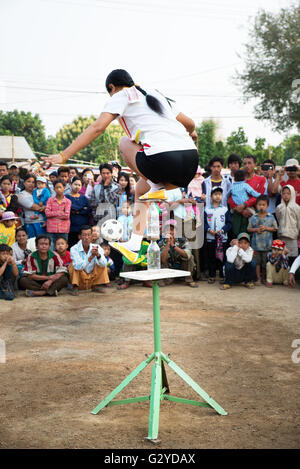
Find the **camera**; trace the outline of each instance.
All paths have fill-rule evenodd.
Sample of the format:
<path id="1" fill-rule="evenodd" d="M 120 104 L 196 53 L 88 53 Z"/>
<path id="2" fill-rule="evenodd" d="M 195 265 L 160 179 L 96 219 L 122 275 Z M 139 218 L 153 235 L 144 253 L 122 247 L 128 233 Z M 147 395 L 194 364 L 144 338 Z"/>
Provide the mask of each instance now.
<path id="1" fill-rule="evenodd" d="M 286 171 L 295 172 L 296 172 L 298 168 L 295 166 L 289 166 L 285 168 Z"/>
<path id="2" fill-rule="evenodd" d="M 262 170 L 265 171 L 269 170 L 273 170 L 273 166 L 268 164 L 263 164 L 261 167 Z"/>

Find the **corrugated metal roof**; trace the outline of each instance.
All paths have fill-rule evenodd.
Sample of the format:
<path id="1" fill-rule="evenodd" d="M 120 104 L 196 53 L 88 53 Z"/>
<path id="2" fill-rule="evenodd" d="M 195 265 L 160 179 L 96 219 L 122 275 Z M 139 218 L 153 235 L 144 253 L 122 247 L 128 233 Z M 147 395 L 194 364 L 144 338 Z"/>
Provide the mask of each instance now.
<path id="1" fill-rule="evenodd" d="M 15 161 L 25 161 L 35 159 L 36 157 L 25 138 L 26 137 L 14 136 L 15 137 L 9 136 L 0 136 L 0 160 Z"/>

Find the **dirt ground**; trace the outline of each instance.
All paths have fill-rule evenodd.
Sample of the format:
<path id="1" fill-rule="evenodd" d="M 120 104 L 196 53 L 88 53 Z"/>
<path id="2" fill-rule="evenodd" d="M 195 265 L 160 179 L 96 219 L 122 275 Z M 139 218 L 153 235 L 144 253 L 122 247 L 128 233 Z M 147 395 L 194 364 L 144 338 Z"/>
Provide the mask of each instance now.
<path id="1" fill-rule="evenodd" d="M 129 290 L 107 289 L 105 294 L 82 293 L 76 298 L 64 293 L 52 298 L 26 298 L 23 292 L 12 302 L 0 301 L 1 338 L 6 343 L 6 363 L 0 363 L 0 448 L 153 448 L 153 444 L 143 438 L 148 434 L 149 402 L 104 408 L 97 416 L 90 413 L 153 349 L 152 290 L 134 284 Z M 162 349 L 229 413 L 222 417 L 212 409 L 161 401 L 159 434 L 160 448 L 177 449 L 198 448 L 300 448 L 300 364 L 292 361 L 292 342 L 300 337 L 300 289 L 256 287 L 253 291 L 240 286 L 224 292 L 220 291 L 218 283 L 211 285 L 200 281 L 198 289 L 192 289 L 180 283 L 160 288 Z M 150 365 L 118 395 L 118 399 L 150 394 L 151 366 Z M 171 395 L 197 400 L 197 394 L 166 366 Z"/>

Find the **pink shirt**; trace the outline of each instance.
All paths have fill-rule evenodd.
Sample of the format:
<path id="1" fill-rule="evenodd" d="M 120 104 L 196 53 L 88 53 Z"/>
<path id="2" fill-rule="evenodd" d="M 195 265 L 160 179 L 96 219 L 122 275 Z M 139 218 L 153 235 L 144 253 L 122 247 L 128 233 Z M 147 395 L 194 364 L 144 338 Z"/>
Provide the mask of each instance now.
<path id="1" fill-rule="evenodd" d="M 64 197 L 60 204 L 56 197 L 49 198 L 46 205 L 45 214 L 47 218 L 47 233 L 69 233 L 70 227 L 70 220 L 71 202 L 68 198 Z"/>

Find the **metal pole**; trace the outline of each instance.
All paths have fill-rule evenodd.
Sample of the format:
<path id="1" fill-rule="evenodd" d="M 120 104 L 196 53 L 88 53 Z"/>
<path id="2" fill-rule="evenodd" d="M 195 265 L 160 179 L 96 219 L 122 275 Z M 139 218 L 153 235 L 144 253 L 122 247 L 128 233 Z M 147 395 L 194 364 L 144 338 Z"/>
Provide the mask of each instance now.
<path id="1" fill-rule="evenodd" d="M 153 304 L 153 312 L 154 334 L 154 352 L 156 353 L 161 352 L 160 326 L 160 311 L 159 292 L 159 288 L 157 280 L 152 282 Z"/>
<path id="2" fill-rule="evenodd" d="M 14 144 L 14 135 L 12 135 L 12 163 L 16 162 L 15 161 L 15 157 Z"/>

